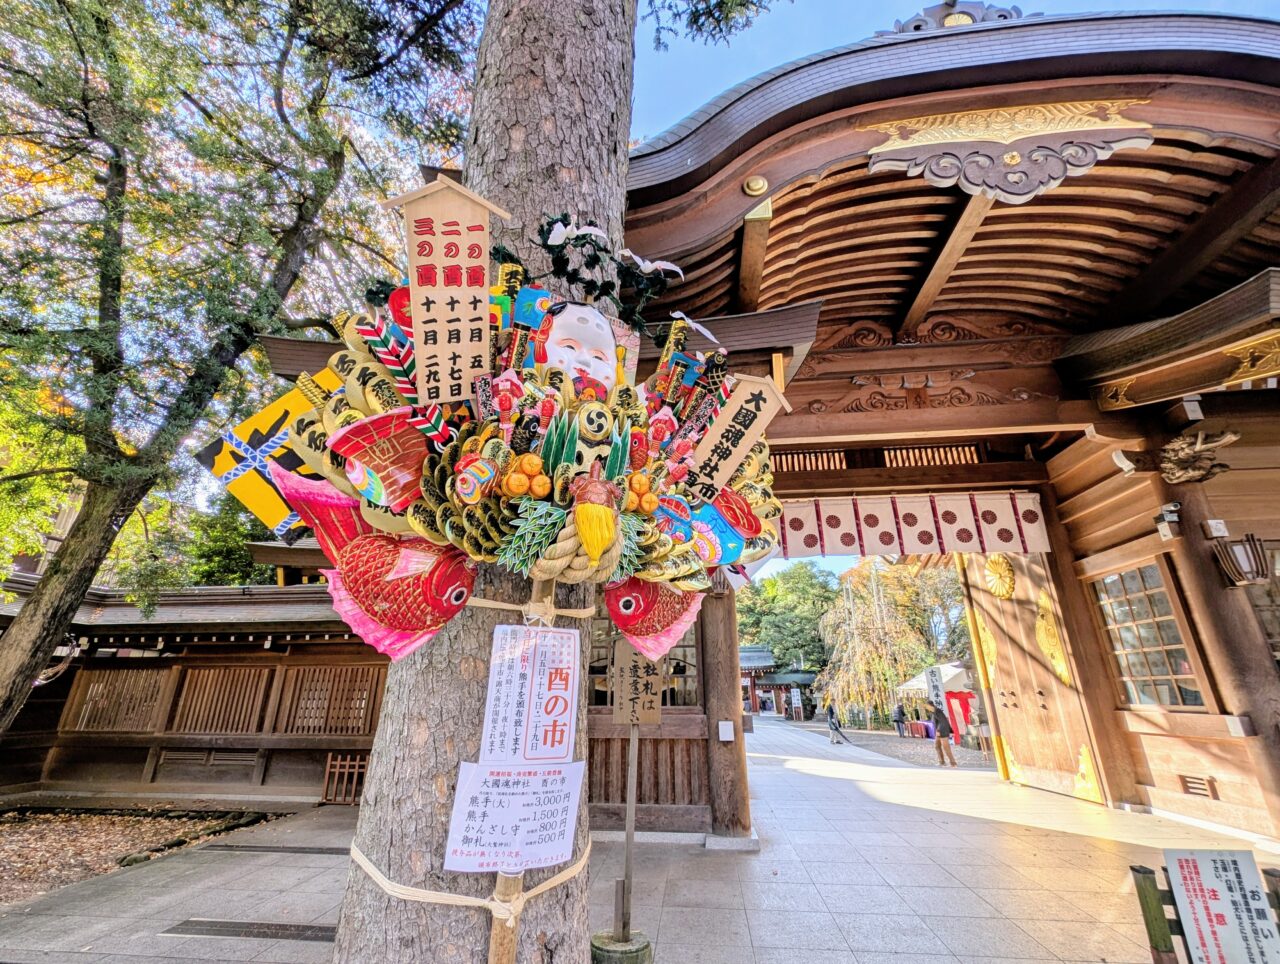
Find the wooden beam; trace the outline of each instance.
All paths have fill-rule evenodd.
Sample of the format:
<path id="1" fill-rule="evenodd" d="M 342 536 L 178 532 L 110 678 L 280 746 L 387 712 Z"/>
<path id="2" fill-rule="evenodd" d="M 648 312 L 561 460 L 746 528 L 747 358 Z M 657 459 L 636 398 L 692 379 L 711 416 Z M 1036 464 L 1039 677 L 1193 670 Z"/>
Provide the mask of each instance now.
<path id="1" fill-rule="evenodd" d="M 1018 404 L 875 412 L 814 412 L 799 406 L 790 414 L 779 416 L 771 423 L 768 436 L 772 446 L 828 445 L 846 442 L 864 444 L 891 442 L 902 444 L 944 438 L 954 441 L 998 435 L 1032 435 L 1068 431 L 1081 432 L 1089 430 L 1109 439 L 1119 432 L 1127 437 L 1142 434 L 1138 421 L 1133 416 L 1099 412 L 1095 403 L 1087 400 L 1055 401 L 1047 399 Z"/>
<path id="2" fill-rule="evenodd" d="M 1154 314 L 1162 303 L 1230 249 L 1280 206 L 1280 155 L 1270 160 L 1258 163 L 1244 174 L 1210 206 L 1204 214 L 1192 222 L 1192 226 L 1159 255 L 1113 299 L 1108 309 L 1113 323 L 1126 324 Z"/>
<path id="3" fill-rule="evenodd" d="M 1044 462 L 1018 461 L 945 466 L 914 466 L 802 472 L 776 471 L 773 492 L 780 498 L 797 498 L 815 496 L 849 495 L 881 490 L 898 492 L 912 490 L 968 489 L 1017 485 L 1038 485 L 1049 480 Z"/>
<path id="4" fill-rule="evenodd" d="M 899 328 L 899 335 L 912 337 L 919 325 L 925 320 L 927 313 L 949 278 L 987 214 L 995 203 L 994 199 L 980 195 L 969 196 L 960 216 L 920 287 Z"/>
<path id="5" fill-rule="evenodd" d="M 757 310 L 765 260 L 765 255 L 772 214 L 771 200 L 767 198 L 746 216 L 743 221 L 735 305 L 738 312 L 753 312 Z"/>

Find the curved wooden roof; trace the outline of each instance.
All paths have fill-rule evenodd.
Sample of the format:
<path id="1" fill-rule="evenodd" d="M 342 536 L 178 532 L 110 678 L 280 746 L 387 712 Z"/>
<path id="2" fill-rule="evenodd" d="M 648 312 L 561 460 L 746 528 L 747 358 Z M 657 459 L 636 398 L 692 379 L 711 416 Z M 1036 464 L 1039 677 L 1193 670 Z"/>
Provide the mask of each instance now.
<path id="1" fill-rule="evenodd" d="M 740 83 L 661 134 L 637 146 L 630 155 L 629 190 L 633 205 L 646 207 L 690 189 L 775 133 L 818 117 L 894 98 L 1056 78 L 1104 77 L 1115 74 L 1176 74 L 1273 85 L 1280 80 L 1280 24 L 1264 18 L 1187 13 L 1125 13 L 1121 12 L 1005 20 L 915 34 L 879 36 L 795 60 Z"/>
<path id="2" fill-rule="evenodd" d="M 741 84 L 632 154 L 627 240 L 630 248 L 681 262 L 688 275 L 656 308 L 703 316 L 822 300 L 815 351 L 936 341 L 1083 334 L 1187 309 L 1280 262 L 1280 123 L 1280 23 L 1266 19 L 1184 14 L 1101 14 L 1004 21 L 865 41 L 794 62 Z M 1130 137 L 1089 134 L 1100 155 L 1026 203 L 1007 203 L 920 173 L 876 167 L 890 127 L 906 119 L 939 118 L 1063 102 L 1111 104 Z M 743 220 L 761 201 L 742 189 L 750 175 L 769 183 L 763 229 Z M 953 133 L 939 148 L 963 154 L 971 145 Z M 1060 147 L 1064 136 L 1046 131 L 1041 146 Z M 1034 130 L 1015 149 L 1037 144 Z"/>

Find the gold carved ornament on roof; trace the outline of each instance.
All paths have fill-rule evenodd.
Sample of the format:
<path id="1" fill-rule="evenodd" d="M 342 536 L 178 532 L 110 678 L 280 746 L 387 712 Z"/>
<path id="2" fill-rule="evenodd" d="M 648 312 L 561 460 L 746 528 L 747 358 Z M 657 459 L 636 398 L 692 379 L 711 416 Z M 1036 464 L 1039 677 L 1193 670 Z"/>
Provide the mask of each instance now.
<path id="1" fill-rule="evenodd" d="M 1078 101 L 949 112 L 865 125 L 858 129 L 885 133 L 889 139 L 869 150 L 869 172 L 901 170 L 909 176 L 921 175 L 931 184 L 941 187 L 959 186 L 967 193 L 1019 205 L 1061 184 L 1066 177 L 1086 174 L 1094 165 L 1122 148 L 1144 149 L 1154 143 L 1149 123 L 1124 117 L 1122 111 L 1148 101 L 1133 99 Z"/>

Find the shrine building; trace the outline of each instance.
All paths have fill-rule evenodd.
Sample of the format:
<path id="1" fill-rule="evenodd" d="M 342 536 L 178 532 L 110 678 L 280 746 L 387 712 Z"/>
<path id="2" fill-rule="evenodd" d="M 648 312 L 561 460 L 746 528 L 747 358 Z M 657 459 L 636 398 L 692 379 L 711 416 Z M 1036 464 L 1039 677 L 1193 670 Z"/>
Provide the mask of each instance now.
<path id="1" fill-rule="evenodd" d="M 716 333 L 736 368 L 783 382 L 791 409 L 769 429 L 786 556 L 960 554 L 981 695 L 992 721 L 1001 778 L 1106 806 L 1144 809 L 1280 837 L 1280 507 L 1280 21 L 1183 12 L 1023 17 L 1016 9 L 962 0 L 938 5 L 869 39 L 792 62 L 743 82 L 632 153 L 626 245 L 681 265 L 686 275 L 654 312 L 682 311 Z M 91 592 L 76 621 L 88 649 L 35 694 L 0 747 L 0 801 L 249 800 L 286 810 L 303 802 L 354 800 L 377 720 L 386 659 L 348 635 L 321 586 L 302 582 L 324 562 L 314 544 L 254 546 L 292 585 L 168 593 L 149 622 L 111 591 Z M 754 671 L 740 668 L 732 591 L 720 582 L 668 663 L 662 723 L 642 728 L 639 827 L 737 835 L 751 831 L 741 725 Z M 590 657 L 589 787 L 593 826 L 619 826 L 625 791 L 625 727 L 611 722 L 608 619 L 597 619 Z M 331 344 L 267 337 L 271 365 L 285 379 L 323 368 Z M 734 741 L 719 740 L 722 720 L 733 723 Z"/>

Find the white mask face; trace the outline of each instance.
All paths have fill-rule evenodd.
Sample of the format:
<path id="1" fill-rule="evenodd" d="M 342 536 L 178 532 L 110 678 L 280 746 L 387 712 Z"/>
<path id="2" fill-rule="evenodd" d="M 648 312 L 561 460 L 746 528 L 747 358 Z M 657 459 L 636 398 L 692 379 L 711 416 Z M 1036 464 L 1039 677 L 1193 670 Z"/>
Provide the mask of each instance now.
<path id="1" fill-rule="evenodd" d="M 616 384 L 616 342 L 610 322 L 595 308 L 585 305 L 570 304 L 554 318 L 546 344 L 547 363 L 568 373 L 571 378 L 584 377 L 597 381 L 610 391 Z"/>

